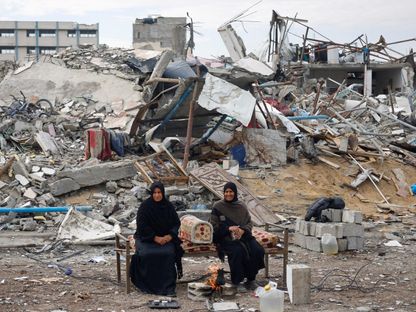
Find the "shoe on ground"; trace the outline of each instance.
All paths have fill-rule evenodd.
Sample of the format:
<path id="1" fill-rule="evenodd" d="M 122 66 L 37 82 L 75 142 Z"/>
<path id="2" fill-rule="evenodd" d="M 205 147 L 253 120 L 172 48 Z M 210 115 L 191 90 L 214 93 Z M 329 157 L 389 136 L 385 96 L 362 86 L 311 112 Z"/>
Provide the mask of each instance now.
<path id="1" fill-rule="evenodd" d="M 247 293 L 247 291 L 246 287 L 243 286 L 245 285 L 239 284 L 232 284 L 232 287 L 237 291 L 235 292 L 242 293 Z"/>
<path id="2" fill-rule="evenodd" d="M 253 290 L 257 289 L 258 285 L 256 281 L 254 280 L 250 281 L 246 281 L 244 284 L 245 288 L 250 291 L 255 291 Z"/>

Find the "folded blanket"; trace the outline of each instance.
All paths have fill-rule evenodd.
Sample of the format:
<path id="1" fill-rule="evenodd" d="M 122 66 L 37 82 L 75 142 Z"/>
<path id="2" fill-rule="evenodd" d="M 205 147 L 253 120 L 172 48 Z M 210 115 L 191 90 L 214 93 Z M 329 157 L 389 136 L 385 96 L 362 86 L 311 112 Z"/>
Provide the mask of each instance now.
<path id="1" fill-rule="evenodd" d="M 181 240 L 189 241 L 193 243 L 200 244 L 211 244 L 213 237 L 213 229 L 212 225 L 208 222 L 202 220 L 192 215 L 185 215 L 181 217 L 181 225 L 179 231 L 179 236 Z"/>

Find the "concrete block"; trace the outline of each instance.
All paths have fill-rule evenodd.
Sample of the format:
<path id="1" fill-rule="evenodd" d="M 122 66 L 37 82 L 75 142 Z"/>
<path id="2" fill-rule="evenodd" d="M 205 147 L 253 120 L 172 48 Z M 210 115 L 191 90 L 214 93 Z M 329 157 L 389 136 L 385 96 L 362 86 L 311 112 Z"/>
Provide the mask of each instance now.
<path id="1" fill-rule="evenodd" d="M 311 236 L 307 236 L 305 237 L 306 241 L 306 248 L 309 250 L 318 252 L 322 252 L 321 240 L 318 238 Z"/>
<path id="2" fill-rule="evenodd" d="M 295 232 L 300 232 L 300 225 L 302 220 L 299 218 L 296 219 L 295 228 Z"/>
<path id="3" fill-rule="evenodd" d="M 339 238 L 337 239 L 338 247 L 338 251 L 341 252 L 348 250 L 347 249 L 347 239 L 345 238 Z"/>
<path id="4" fill-rule="evenodd" d="M 355 237 L 363 237 L 364 235 L 364 226 L 360 224 L 348 223 L 344 223 L 343 226 L 343 236 L 346 237 L 354 236 Z"/>
<path id="5" fill-rule="evenodd" d="M 355 237 L 349 236 L 351 237 L 347 237 L 347 250 L 360 250 L 364 249 L 364 238 L 362 237 Z"/>
<path id="6" fill-rule="evenodd" d="M 306 248 L 306 236 L 300 233 L 295 233 L 294 236 L 294 244 L 295 244 L 303 248 Z"/>
<path id="7" fill-rule="evenodd" d="M 330 234 L 336 237 L 337 238 L 342 238 L 343 236 L 343 227 L 338 224 L 326 223 L 316 223 L 316 231 L 315 236 L 320 238 L 321 236 L 322 238 L 323 234 Z"/>
<path id="8" fill-rule="evenodd" d="M 362 212 L 345 209 L 343 211 L 342 218 L 342 222 L 347 223 L 352 223 L 361 224 L 363 220 Z"/>
<path id="9" fill-rule="evenodd" d="M 299 223 L 299 233 L 300 233 L 307 236 L 315 236 L 315 232 L 316 230 L 315 228 L 316 224 L 315 222 L 300 220 Z"/>
<path id="10" fill-rule="evenodd" d="M 291 304 L 306 304 L 310 303 L 310 293 L 311 273 L 311 269 L 309 266 L 301 264 L 288 264 L 287 267 L 287 287 L 290 300 Z"/>
<path id="11" fill-rule="evenodd" d="M 342 220 L 342 210 L 340 209 L 325 209 L 321 211 L 321 216 L 325 216 L 332 222 L 341 222 Z"/>
<path id="12" fill-rule="evenodd" d="M 334 222 L 342 222 L 342 219 L 343 209 L 331 209 L 332 213 L 332 217 L 331 221 Z"/>

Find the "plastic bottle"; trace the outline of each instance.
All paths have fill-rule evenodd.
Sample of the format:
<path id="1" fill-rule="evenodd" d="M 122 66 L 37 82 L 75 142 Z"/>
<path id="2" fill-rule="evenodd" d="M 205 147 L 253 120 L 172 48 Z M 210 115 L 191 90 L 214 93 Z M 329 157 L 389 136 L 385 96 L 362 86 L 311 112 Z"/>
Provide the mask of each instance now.
<path id="1" fill-rule="evenodd" d="M 331 235 L 332 234 L 324 233 L 321 240 L 322 245 L 322 249 L 325 254 L 329 255 L 333 255 L 338 253 L 338 244 L 335 236 Z"/>
<path id="2" fill-rule="evenodd" d="M 261 292 L 259 296 L 260 300 L 260 312 L 283 312 L 284 310 L 284 292 L 279 290 L 275 287 L 273 287 L 269 284 L 264 287 L 264 292 Z"/>

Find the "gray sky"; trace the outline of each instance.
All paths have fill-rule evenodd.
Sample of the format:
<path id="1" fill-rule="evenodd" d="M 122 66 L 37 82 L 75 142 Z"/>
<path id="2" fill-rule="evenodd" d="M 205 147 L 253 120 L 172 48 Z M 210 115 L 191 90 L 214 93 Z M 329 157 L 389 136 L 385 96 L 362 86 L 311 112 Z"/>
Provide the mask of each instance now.
<path id="1" fill-rule="evenodd" d="M 139 0 L 0 0 L 1 8 L 0 20 L 25 20 L 74 21 L 82 23 L 100 23 L 100 42 L 115 46 L 130 47 L 132 40 L 132 25 L 135 19 L 146 17 L 150 14 L 159 14 L 163 16 L 185 16 L 188 11 L 195 23 L 195 29 L 203 35 L 195 35 L 196 55 L 208 57 L 227 54 L 216 28 L 256 2 L 243 0 L 213 0 L 195 1 L 176 0 L 172 1 L 162 0 L 143 1 Z M 308 25 L 336 42 L 342 43 L 351 41 L 362 34 L 367 34 L 369 42 L 376 42 L 381 34 L 389 42 L 412 38 L 416 38 L 416 0 L 408 0 L 385 1 L 379 0 L 334 0 L 330 1 L 318 0 L 284 0 L 278 1 L 264 0 L 249 11 L 254 13 L 245 19 L 252 22 L 232 24 L 243 39 L 248 52 L 258 52 L 267 38 L 272 9 L 276 10 L 282 16 L 296 16 L 309 21 Z M 416 41 L 390 47 L 405 53 L 412 48 L 416 51 Z M 304 28 L 293 26 L 292 32 L 299 35 L 304 34 Z M 290 37 L 292 42 L 300 42 L 297 37 Z"/>

